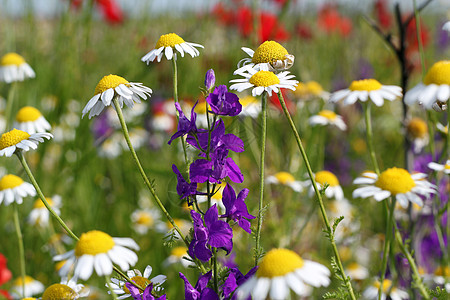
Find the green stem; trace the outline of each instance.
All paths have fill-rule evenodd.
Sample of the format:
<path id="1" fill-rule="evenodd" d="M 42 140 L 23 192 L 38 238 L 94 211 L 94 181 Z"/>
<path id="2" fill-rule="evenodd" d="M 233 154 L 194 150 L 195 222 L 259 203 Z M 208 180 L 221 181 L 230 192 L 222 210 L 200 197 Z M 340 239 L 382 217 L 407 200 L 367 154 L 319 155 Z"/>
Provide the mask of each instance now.
<path id="1" fill-rule="evenodd" d="M 396 203 L 396 199 L 392 198 L 390 207 L 388 207 L 388 199 L 385 200 L 384 203 L 387 211 L 389 211 L 387 222 L 383 254 L 382 262 L 382 266 L 380 280 L 381 284 L 378 290 L 378 300 L 380 300 L 383 292 L 383 284 L 387 267 L 388 261 L 388 255 L 390 251 L 393 235 L 392 237 L 393 229 L 394 215 L 394 211 Z"/>
<path id="2" fill-rule="evenodd" d="M 371 109 L 370 100 L 367 101 L 367 102 L 363 104 L 364 112 L 365 116 L 366 134 L 367 143 L 370 156 L 374 170 L 379 176 L 380 172 L 373 144 L 373 137 L 371 121 Z"/>
<path id="3" fill-rule="evenodd" d="M 68 234 L 70 237 L 77 241 L 80 239 L 75 235 L 58 215 L 52 208 L 47 201 L 39 186 L 30 169 L 21 151 L 17 151 L 16 154 L 23 167 L 34 187 L 39 197 L 48 210 L 64 229 Z"/>
<path id="4" fill-rule="evenodd" d="M 25 297 L 25 287 L 26 269 L 25 260 L 24 247 L 22 231 L 21 232 L 19 217 L 18 205 L 15 201 L 14 204 L 14 212 L 13 214 L 14 224 L 18 241 L 19 263 L 20 261 L 20 272 L 22 280 L 22 296 Z"/>
<path id="5" fill-rule="evenodd" d="M 14 98 L 17 87 L 17 82 L 12 82 L 10 88 L 8 92 L 7 100 L 5 110 L 6 126 L 5 131 L 11 130 L 12 126 L 13 118 L 12 114 L 14 103 Z"/>
<path id="6" fill-rule="evenodd" d="M 422 282 L 420 274 L 416 265 L 414 259 L 404 243 L 403 242 L 402 237 L 399 231 L 396 223 L 394 221 L 395 236 L 397 244 L 399 245 L 401 250 L 406 257 L 413 273 L 413 279 L 417 288 L 418 288 L 424 299 L 430 299 L 430 297 L 428 293 L 426 288 Z"/>
<path id="7" fill-rule="evenodd" d="M 214 281 L 214 289 L 217 294 L 219 294 L 218 276 L 218 272 L 217 255 L 217 248 L 213 247 L 213 263 Z"/>
<path id="8" fill-rule="evenodd" d="M 111 280 L 109 275 L 105 275 L 105 278 L 106 284 L 111 295 L 114 300 L 117 300 L 117 295 L 115 294 L 111 285 Z"/>
<path id="9" fill-rule="evenodd" d="M 434 161 L 436 157 L 435 150 L 434 130 L 434 122 L 430 111 L 428 109 L 427 111 L 427 124 L 429 132 L 429 144 L 430 152 L 432 156 L 432 160 Z"/>
<path id="10" fill-rule="evenodd" d="M 352 300 L 357 300 L 353 290 L 349 277 L 346 276 L 339 254 L 335 241 L 332 237 L 333 232 L 328 219 L 323 201 L 322 196 L 317 186 L 310 164 L 309 160 L 302 144 L 301 139 L 299 135 L 295 125 L 286 106 L 286 104 L 282 95 L 279 91 L 278 96 L 284 113 L 292 130 L 303 159 L 318 201 L 319 206 L 327 231 L 330 235 L 330 241 L 334 255 L 335 255 L 336 263 L 340 272 L 340 276 L 341 276 Z"/>
<path id="11" fill-rule="evenodd" d="M 264 174 L 265 154 L 266 142 L 267 120 L 267 92 L 264 92 L 262 96 L 261 105 L 262 109 L 261 116 L 261 141 L 260 164 L 260 190 L 258 218 L 256 234 L 255 265 L 256 266 L 258 262 L 261 251 L 260 240 L 261 231 L 263 215 L 263 209 L 264 187 Z"/>
<path id="12" fill-rule="evenodd" d="M 126 123 L 125 122 L 122 111 L 118 102 L 117 97 L 114 97 L 113 102 L 119 119 L 126 142 L 130 150 L 133 159 L 136 164 L 137 168 L 143 179 L 145 184 L 154 198 L 155 202 L 171 224 L 178 233 L 181 238 L 187 247 L 189 247 L 189 242 L 184 236 L 181 230 L 177 225 L 157 195 L 155 190 L 147 176 L 143 168 L 131 142 Z M 203 273 L 206 273 L 204 266 L 200 264 L 198 265 Z"/>

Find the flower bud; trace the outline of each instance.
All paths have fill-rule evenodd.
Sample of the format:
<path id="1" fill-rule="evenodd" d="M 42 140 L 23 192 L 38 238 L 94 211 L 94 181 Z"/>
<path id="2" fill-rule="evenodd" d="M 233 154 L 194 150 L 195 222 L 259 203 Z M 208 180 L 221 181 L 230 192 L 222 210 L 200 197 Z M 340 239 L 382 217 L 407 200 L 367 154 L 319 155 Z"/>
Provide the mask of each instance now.
<path id="1" fill-rule="evenodd" d="M 205 86 L 208 91 L 214 86 L 215 82 L 215 74 L 213 70 L 214 69 L 210 69 L 206 72 L 205 81 Z"/>

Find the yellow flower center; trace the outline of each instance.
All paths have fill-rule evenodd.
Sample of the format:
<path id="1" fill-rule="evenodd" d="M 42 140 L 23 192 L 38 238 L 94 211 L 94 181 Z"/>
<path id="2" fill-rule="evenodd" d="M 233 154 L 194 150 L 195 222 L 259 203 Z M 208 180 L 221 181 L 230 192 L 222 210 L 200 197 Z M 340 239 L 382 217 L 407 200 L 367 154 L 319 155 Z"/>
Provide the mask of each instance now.
<path id="1" fill-rule="evenodd" d="M 22 298 L 22 300 L 36 300 L 36 298 L 32 297 L 25 297 L 27 298 Z"/>
<path id="2" fill-rule="evenodd" d="M 301 257 L 293 251 L 286 249 L 279 248 L 270 250 L 263 258 L 256 273 L 256 277 L 264 277 L 271 278 L 285 275 L 294 271 L 302 267 L 304 263 Z"/>
<path id="3" fill-rule="evenodd" d="M 444 169 L 449 170 L 450 168 L 450 163 L 446 163 L 444 166 Z"/>
<path id="4" fill-rule="evenodd" d="M 224 182 L 216 186 L 217 191 L 212 197 L 212 199 L 216 200 L 220 200 L 222 199 L 223 191 L 224 187 L 225 189 L 226 183 Z"/>
<path id="5" fill-rule="evenodd" d="M 339 248 L 339 254 L 341 257 L 342 261 L 346 261 L 351 259 L 353 258 L 353 254 L 351 249 L 350 248 L 346 246 L 343 246 Z"/>
<path id="6" fill-rule="evenodd" d="M 0 139 L 0 150 L 15 145 L 21 141 L 29 138 L 30 134 L 21 130 L 15 129 L 12 130 L 3 134 L 2 135 Z"/>
<path id="7" fill-rule="evenodd" d="M 439 266 L 434 272 L 435 275 L 438 276 L 450 276 L 450 268 L 446 266 L 446 267 Z"/>
<path id="8" fill-rule="evenodd" d="M 269 71 L 259 71 L 256 73 L 251 77 L 250 76 L 249 82 L 255 86 L 262 87 L 267 87 L 272 85 L 279 84 L 280 82 L 279 78 L 273 73 Z"/>
<path id="9" fill-rule="evenodd" d="M 19 122 L 25 122 L 36 121 L 39 117 L 43 116 L 42 115 L 39 110 L 33 107 L 29 106 L 24 106 L 26 107 L 21 108 L 17 114 L 16 116 L 16 120 Z"/>
<path id="10" fill-rule="evenodd" d="M 410 120 L 410 121 L 407 125 L 407 130 L 409 134 L 411 134 L 412 137 L 417 138 L 424 138 L 428 133 L 428 127 L 425 121 L 419 118 L 414 118 Z"/>
<path id="11" fill-rule="evenodd" d="M 65 260 L 61 260 L 63 261 L 56 262 L 55 265 L 55 271 L 57 271 L 57 272 L 64 266 L 67 261 Z"/>
<path id="12" fill-rule="evenodd" d="M 353 91 L 370 91 L 377 90 L 381 89 L 382 86 L 377 80 L 373 79 L 362 79 L 364 80 L 353 81 L 350 86 L 349 89 Z"/>
<path id="13" fill-rule="evenodd" d="M 31 276 L 26 275 L 25 278 L 25 280 L 23 281 L 23 280 L 22 277 L 20 277 L 14 280 L 14 281 L 13 285 L 18 286 L 22 286 L 24 282 L 25 284 L 26 285 L 31 283 L 35 281 Z"/>
<path id="14" fill-rule="evenodd" d="M 279 172 L 274 175 L 274 176 L 279 182 L 280 183 L 284 185 L 295 181 L 295 178 L 290 173 L 286 172 Z"/>
<path id="15" fill-rule="evenodd" d="M 272 63 L 273 61 L 280 60 L 284 60 L 286 55 L 289 55 L 288 51 L 282 46 L 278 43 L 274 41 L 266 41 L 258 47 L 254 53 L 252 58 L 252 62 L 256 64 L 261 63 Z"/>
<path id="16" fill-rule="evenodd" d="M 14 65 L 19 66 L 24 63 L 25 63 L 25 59 L 20 55 L 15 53 L 7 53 L 2 57 L 0 61 L 0 65 L 6 66 L 7 65 Z"/>
<path id="17" fill-rule="evenodd" d="M 360 265 L 358 263 L 354 262 L 352 263 L 350 263 L 347 267 L 348 270 L 355 271 L 359 269 L 360 269 Z"/>
<path id="18" fill-rule="evenodd" d="M 140 225 L 152 226 L 154 224 L 154 220 L 150 214 L 146 212 L 140 212 L 138 215 L 138 217 L 136 223 Z"/>
<path id="19" fill-rule="evenodd" d="M 172 47 L 172 49 L 175 45 L 184 43 L 185 41 L 175 33 L 170 33 L 161 36 L 156 44 L 156 47 L 154 48 L 158 49 L 161 47 Z"/>
<path id="20" fill-rule="evenodd" d="M 25 182 L 19 177 L 11 174 L 3 176 L 0 180 L 0 191 L 8 189 L 12 189 L 19 186 Z"/>
<path id="21" fill-rule="evenodd" d="M 333 111 L 327 110 L 323 110 L 319 112 L 318 115 L 324 117 L 329 120 L 335 120 L 337 116 Z"/>
<path id="22" fill-rule="evenodd" d="M 328 184 L 330 186 L 337 186 L 339 185 L 339 181 L 336 176 L 332 173 L 328 171 L 323 170 L 316 173 L 315 178 L 316 182 L 322 185 Z"/>
<path id="23" fill-rule="evenodd" d="M 187 254 L 187 248 L 182 246 L 178 246 L 180 247 L 176 247 L 171 251 L 171 255 L 173 255 L 180 258 Z"/>
<path id="24" fill-rule="evenodd" d="M 388 279 L 384 279 L 382 286 L 382 291 L 385 295 L 388 292 L 392 285 L 392 281 Z M 374 284 L 374 286 L 378 289 L 380 287 L 381 283 L 378 281 L 377 280 Z M 394 288 L 390 291 L 394 291 L 396 289 Z"/>
<path id="25" fill-rule="evenodd" d="M 34 202 L 33 208 L 37 209 L 41 209 L 46 208 L 43 202 L 39 199 Z M 53 201 L 51 200 L 52 199 L 47 197 L 45 198 L 50 206 L 53 206 Z"/>
<path id="26" fill-rule="evenodd" d="M 404 169 L 393 167 L 395 168 L 390 168 L 381 173 L 376 182 L 375 181 L 375 186 L 387 191 L 391 192 L 392 195 L 402 194 L 410 191 L 416 185 L 409 172 Z"/>
<path id="27" fill-rule="evenodd" d="M 76 245 L 75 250 L 75 256 L 79 257 L 83 255 L 95 255 L 103 253 L 106 253 L 113 248 L 115 244 L 112 237 L 107 234 L 103 232 L 94 230 L 95 231 L 90 231 L 82 234 L 79 240 Z"/>
<path id="28" fill-rule="evenodd" d="M 206 106 L 208 104 L 204 104 L 208 102 L 204 101 L 199 101 L 199 102 L 196 106 L 194 110 L 197 114 L 206 114 L 206 109 L 207 111 Z M 208 107 L 209 109 L 209 104 Z"/>
<path id="29" fill-rule="evenodd" d="M 175 223 L 181 230 L 186 227 L 186 221 L 182 219 L 178 219 L 177 218 L 173 219 Z M 168 220 L 166 223 L 167 225 L 170 229 L 174 227 L 173 226 Z"/>
<path id="30" fill-rule="evenodd" d="M 105 76 L 100 80 L 95 89 L 94 95 L 95 94 L 96 95 L 100 93 L 102 93 L 109 89 L 113 89 L 122 84 L 129 86 L 129 82 L 127 80 L 120 76 L 110 74 L 110 75 Z"/>
<path id="31" fill-rule="evenodd" d="M 447 61 L 440 61 L 435 63 L 428 71 L 423 81 L 426 85 L 433 84 L 440 85 L 444 84 L 446 85 L 450 85 L 450 60 L 445 60 Z"/>
<path id="32" fill-rule="evenodd" d="M 42 298 L 42 300 L 61 300 L 59 299 L 69 300 L 76 299 L 77 295 L 77 294 L 73 289 L 66 285 L 57 283 L 50 286 L 44 291 Z"/>
<path id="33" fill-rule="evenodd" d="M 310 81 L 306 83 L 306 88 L 308 92 L 314 95 L 318 96 L 323 92 L 323 88 L 322 87 L 318 82 L 314 81 Z"/>
<path id="34" fill-rule="evenodd" d="M 143 288 L 147 287 L 148 283 L 149 285 L 151 281 L 148 279 L 144 277 L 140 276 L 135 276 L 130 278 L 133 281 L 139 286 Z M 123 287 L 123 291 L 128 294 L 130 294 L 130 292 L 128 288 L 124 285 Z"/>
<path id="35" fill-rule="evenodd" d="M 259 100 L 252 96 L 245 96 L 247 97 L 240 98 L 239 101 L 242 106 L 245 107 L 252 105 L 259 105 Z"/>

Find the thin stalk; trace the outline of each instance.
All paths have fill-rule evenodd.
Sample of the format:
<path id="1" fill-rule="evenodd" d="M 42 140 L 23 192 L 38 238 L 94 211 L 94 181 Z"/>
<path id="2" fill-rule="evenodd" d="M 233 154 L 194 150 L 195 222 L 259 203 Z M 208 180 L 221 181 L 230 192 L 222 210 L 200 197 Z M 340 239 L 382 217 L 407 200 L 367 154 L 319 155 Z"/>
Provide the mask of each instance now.
<path id="1" fill-rule="evenodd" d="M 419 11 L 417 8 L 416 0 L 413 0 L 414 15 L 416 28 L 416 33 L 418 44 L 419 55 L 421 64 L 422 78 L 425 74 L 425 69 L 424 54 L 423 43 L 421 33 L 421 28 L 420 24 Z"/>
<path id="2" fill-rule="evenodd" d="M 366 136 L 368 147 L 369 152 L 372 164 L 373 167 L 375 172 L 376 172 L 379 176 L 380 172 L 373 144 L 373 137 L 371 121 L 371 108 L 369 100 L 367 103 L 363 104 L 364 111 L 365 117 L 366 132 Z"/>
<path id="3" fill-rule="evenodd" d="M 111 285 L 111 280 L 109 275 L 105 275 L 104 277 L 105 277 L 106 284 L 111 295 L 114 300 L 117 300 L 117 295 L 115 294 Z"/>
<path id="4" fill-rule="evenodd" d="M 397 244 L 399 245 L 401 250 L 407 259 L 413 273 L 413 279 L 415 283 L 417 288 L 418 288 L 424 299 L 431 299 L 428 293 L 426 288 L 422 282 L 420 274 L 416 265 L 414 259 L 404 243 L 402 239 L 402 237 L 399 231 L 396 223 L 394 221 L 395 236 Z"/>
<path id="5" fill-rule="evenodd" d="M 177 225 L 157 195 L 155 190 L 149 180 L 143 168 L 131 142 L 126 123 L 125 122 L 122 111 L 118 102 L 117 97 L 114 97 L 113 101 L 122 129 L 126 142 L 130 150 L 133 159 L 136 164 L 137 168 L 143 179 L 145 184 L 149 190 L 153 197 L 156 203 L 160 209 L 174 228 L 176 230 L 187 247 L 189 247 L 189 243 L 183 234 L 181 230 Z M 199 264 L 198 265 L 203 273 L 207 273 L 203 266 L 204 265 Z"/>
<path id="6" fill-rule="evenodd" d="M 17 87 L 17 82 L 12 82 L 10 86 L 10 88 L 8 92 L 7 101 L 5 109 L 5 115 L 7 123 L 6 124 L 6 130 L 10 130 L 11 128 L 13 118 L 12 114 L 14 103 L 14 98 Z"/>
<path id="7" fill-rule="evenodd" d="M 259 257 L 261 245 L 260 247 L 260 239 L 262 223 L 263 215 L 263 209 L 264 187 L 264 174 L 265 154 L 266 142 L 267 120 L 267 92 L 264 92 L 262 96 L 261 107 L 262 108 L 261 113 L 261 141 L 260 164 L 260 170 L 259 174 L 260 178 L 260 192 L 258 212 L 258 218 L 256 234 L 256 245 L 255 266 L 257 265 Z"/>
<path id="8" fill-rule="evenodd" d="M 447 237 L 450 237 L 450 206 L 448 202 L 447 204 L 447 221 L 446 225 L 447 225 L 446 229 L 446 233 Z M 448 132 L 447 134 L 446 145 L 447 147 L 446 152 L 447 156 L 447 160 L 450 159 L 450 136 Z M 447 125 L 449 129 L 450 127 L 450 108 L 447 108 Z M 450 254 L 450 247 L 447 247 L 447 258 L 449 258 L 449 260 L 447 260 L 447 267 L 449 266 Z M 450 201 L 450 191 L 449 194 L 448 201 Z M 448 180 L 450 180 L 450 176 L 449 175 Z"/>
<path id="9" fill-rule="evenodd" d="M 286 106 L 284 99 L 280 91 L 278 94 L 279 99 L 284 113 L 292 130 L 306 167 L 309 176 L 316 195 L 321 213 L 328 233 L 332 234 L 332 229 L 327 216 L 322 196 L 317 186 L 310 164 L 309 160 L 302 144 L 301 139 L 299 135 L 295 125 Z M 357 300 L 353 290 L 351 283 L 349 279 L 346 275 L 344 270 L 334 238 L 330 238 L 330 241 L 334 255 L 335 255 L 336 263 L 340 272 L 340 276 L 341 276 L 352 300 Z"/>
<path id="10" fill-rule="evenodd" d="M 217 294 L 219 294 L 218 274 L 217 254 L 217 248 L 213 247 L 213 263 L 214 281 L 214 289 Z"/>
<path id="11" fill-rule="evenodd" d="M 21 151 L 17 151 L 16 154 L 23 167 L 34 187 L 39 197 L 43 203 L 49 211 L 58 222 L 64 229 L 68 234 L 70 237 L 77 241 L 80 239 L 70 230 L 70 229 L 65 223 L 52 208 L 47 201 L 39 186 L 30 169 Z"/>
<path id="12" fill-rule="evenodd" d="M 15 201 L 13 205 L 14 207 L 14 212 L 13 214 L 14 224 L 18 241 L 19 262 L 20 266 L 20 272 L 22 280 L 22 296 L 25 297 L 25 287 L 26 269 L 25 260 L 24 247 L 22 231 L 21 232 L 19 217 L 18 205 Z"/>
<path id="13" fill-rule="evenodd" d="M 430 111 L 428 109 L 427 111 L 427 124 L 429 132 L 429 144 L 430 152 L 432 156 L 432 157 L 433 162 L 436 158 L 435 148 L 434 131 L 434 122 Z"/>
<path id="14" fill-rule="evenodd" d="M 383 253 L 382 264 L 382 268 L 380 276 L 380 280 L 381 284 L 378 290 L 378 300 L 380 300 L 383 292 L 383 284 L 387 267 L 388 261 L 388 254 L 390 251 L 391 246 L 393 237 L 392 235 L 393 231 L 394 215 L 394 211 L 396 203 L 396 199 L 392 197 L 390 207 L 388 207 L 387 198 L 384 202 L 385 204 L 386 211 L 389 211 L 387 222 Z"/>

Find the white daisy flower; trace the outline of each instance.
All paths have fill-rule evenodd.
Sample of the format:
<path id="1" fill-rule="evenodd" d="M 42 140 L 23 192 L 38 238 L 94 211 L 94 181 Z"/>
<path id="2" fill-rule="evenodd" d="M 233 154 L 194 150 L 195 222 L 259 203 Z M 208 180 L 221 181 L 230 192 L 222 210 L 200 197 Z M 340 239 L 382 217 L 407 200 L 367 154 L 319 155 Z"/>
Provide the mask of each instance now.
<path id="1" fill-rule="evenodd" d="M 164 266 L 166 267 L 173 264 L 180 263 L 181 263 L 183 267 L 187 268 L 190 266 L 195 266 L 195 264 L 192 259 L 189 255 L 188 252 L 188 248 L 184 246 L 178 246 L 180 247 L 176 247 L 172 248 L 170 256 L 165 259 L 163 263 Z"/>
<path id="2" fill-rule="evenodd" d="M 346 266 L 345 271 L 346 275 L 347 275 L 353 280 L 363 280 L 369 277 L 369 273 L 368 269 L 358 263 L 354 262 L 352 262 Z"/>
<path id="3" fill-rule="evenodd" d="M 8 83 L 19 81 L 23 81 L 24 79 L 31 78 L 35 78 L 35 73 L 32 68 L 28 65 L 23 57 L 18 54 L 14 53 L 6 53 L 0 60 L 0 81 Z"/>
<path id="4" fill-rule="evenodd" d="M 298 100 L 307 101 L 315 99 L 320 98 L 327 101 L 330 97 L 330 93 L 325 91 L 324 90 L 323 88 L 318 82 L 314 81 L 310 81 L 306 82 L 300 82 L 293 93 L 294 95 Z"/>
<path id="5" fill-rule="evenodd" d="M 266 91 L 270 97 L 274 91 L 277 94 L 280 88 L 285 88 L 289 89 L 294 90 L 296 85 L 297 85 L 298 81 L 291 79 L 295 77 L 294 75 L 289 75 L 289 71 L 286 71 L 276 74 L 272 72 L 263 70 L 257 71 L 253 69 L 249 69 L 247 73 L 238 73 L 245 78 L 239 79 L 234 79 L 229 81 L 235 84 L 230 85 L 230 89 L 235 90 L 241 92 L 247 89 L 252 88 L 252 96 L 258 96 Z"/>
<path id="6" fill-rule="evenodd" d="M 290 55 L 286 49 L 278 43 L 274 41 L 265 41 L 255 51 L 249 48 L 244 47 L 240 48 L 251 57 L 245 58 L 239 61 L 238 65 L 238 69 L 234 71 L 234 75 L 242 73 L 247 72 L 252 69 L 258 71 L 262 70 L 267 71 L 276 71 L 289 69 L 293 65 L 295 57 L 292 55 Z"/>
<path id="7" fill-rule="evenodd" d="M 196 57 L 200 55 L 199 51 L 195 48 L 204 48 L 202 45 L 194 43 L 186 42 L 180 37 L 174 33 L 170 33 L 161 36 L 156 44 L 155 49 L 153 49 L 140 59 L 148 64 L 156 59 L 159 63 L 164 54 L 167 60 L 177 59 L 177 55 L 176 50 L 183 58 L 185 53 L 188 53 L 192 57 Z"/>
<path id="8" fill-rule="evenodd" d="M 447 160 L 445 164 L 440 164 L 433 162 L 428 163 L 428 167 L 434 171 L 443 172 L 448 175 L 450 174 L 450 160 Z"/>
<path id="9" fill-rule="evenodd" d="M 406 131 L 407 135 L 413 146 L 413 153 L 417 153 L 421 152 L 424 147 L 429 144 L 429 136 L 428 127 L 427 123 L 423 120 L 419 118 L 412 118 L 406 122 Z"/>
<path id="10" fill-rule="evenodd" d="M 450 33 L 450 21 L 448 21 L 445 23 L 444 24 L 442 28 L 442 30 L 446 31 Z"/>
<path id="11" fill-rule="evenodd" d="M 393 300 L 396 300 L 409 299 L 409 295 L 407 292 L 392 286 L 392 281 L 388 279 L 383 280 L 382 289 L 382 293 L 381 298 L 382 300 L 386 300 L 388 296 Z M 378 299 L 378 291 L 380 286 L 380 282 L 376 281 L 363 292 L 363 299 L 368 300 L 374 299 Z"/>
<path id="12" fill-rule="evenodd" d="M 133 223 L 133 227 L 136 232 L 142 235 L 146 234 L 150 228 L 156 228 L 162 225 L 163 226 L 160 220 L 161 215 L 160 210 L 147 208 L 148 209 L 138 209 L 133 212 L 131 216 L 131 219 Z"/>
<path id="13" fill-rule="evenodd" d="M 257 118 L 259 115 L 261 111 L 261 100 L 252 96 L 246 96 L 241 98 L 240 97 L 239 101 L 242 106 L 242 110 L 239 116 L 248 116 L 252 118 Z"/>
<path id="14" fill-rule="evenodd" d="M 153 283 L 155 291 L 159 291 L 163 289 L 161 286 L 166 280 L 167 277 L 164 275 L 158 275 L 149 280 L 149 278 L 152 272 L 152 267 L 148 265 L 145 269 L 143 274 L 137 269 L 127 271 L 127 276 L 138 285 L 143 288 L 147 287 L 151 283 Z M 123 299 L 127 298 L 131 296 L 130 292 L 125 285 L 126 281 L 119 279 L 115 278 L 111 278 L 111 283 L 112 281 L 111 287 L 113 291 L 117 295 L 121 295 L 116 299 Z M 144 291 L 142 289 L 141 293 Z"/>
<path id="15" fill-rule="evenodd" d="M 43 132 L 39 133 L 30 134 L 24 131 L 16 129 L 10 131 L 3 134 L 0 139 L 0 156 L 4 156 L 9 157 L 13 155 L 17 151 L 27 151 L 31 149 L 36 149 L 38 144 L 44 142 L 44 138 L 49 139 L 53 137 L 53 134 Z"/>
<path id="16" fill-rule="evenodd" d="M 287 172 L 279 172 L 275 174 L 267 177 L 266 179 L 266 183 L 273 184 L 279 184 L 287 186 L 297 192 L 301 192 L 303 189 L 303 185 L 301 181 L 299 181 L 295 180 L 294 176 L 291 174 Z"/>
<path id="17" fill-rule="evenodd" d="M 343 105 L 349 105 L 353 104 L 357 101 L 366 102 L 370 100 L 377 106 L 381 106 L 384 104 L 384 100 L 392 101 L 402 96 L 402 90 L 400 87 L 391 85 L 383 85 L 374 79 L 364 79 L 352 82 L 348 89 L 345 89 L 334 92 L 330 97 L 329 101 L 333 103 L 343 100 Z"/>
<path id="18" fill-rule="evenodd" d="M 44 290 L 44 285 L 30 276 L 25 276 L 25 280 L 24 281 L 22 277 L 19 277 L 13 281 L 13 283 L 10 291 L 11 297 L 12 295 L 14 299 L 21 299 L 25 297 L 29 297 L 42 293 Z M 25 290 L 23 295 L 23 293 L 23 282 L 25 282 Z"/>
<path id="19" fill-rule="evenodd" d="M 371 172 L 364 172 L 361 177 L 356 178 L 353 182 L 355 184 L 364 186 L 358 188 L 353 191 L 353 198 L 364 198 L 373 197 L 377 201 L 381 201 L 391 196 L 394 196 L 400 205 L 405 208 L 408 206 L 408 201 L 409 201 L 423 207 L 423 202 L 420 196 L 430 197 L 430 194 L 436 193 L 437 187 L 426 180 L 426 174 L 422 173 L 417 173 L 411 174 L 405 169 L 393 167 L 382 172 L 379 176 L 375 173 Z"/>
<path id="20" fill-rule="evenodd" d="M 318 189 L 322 190 L 327 184 L 328 186 L 325 191 L 325 196 L 330 199 L 334 198 L 339 201 L 344 200 L 344 194 L 341 186 L 337 177 L 329 171 L 323 170 L 314 174 L 315 179 Z M 309 185 L 309 197 L 313 197 L 315 194 L 314 188 L 309 180 L 305 182 L 305 185 Z"/>
<path id="21" fill-rule="evenodd" d="M 345 130 L 348 128 L 347 127 L 342 117 L 343 116 L 338 115 L 332 111 L 328 110 L 321 110 L 318 114 L 313 116 L 309 118 L 309 124 L 313 126 L 316 125 L 331 125 L 335 126 L 339 129 L 341 130 Z"/>
<path id="22" fill-rule="evenodd" d="M 124 103 L 129 107 L 133 107 L 135 103 L 141 103 L 141 98 L 145 100 L 151 96 L 152 90 L 141 83 L 137 83 L 129 82 L 122 77 L 110 74 L 102 78 L 97 85 L 94 92 L 95 95 L 92 97 L 82 111 L 82 117 L 89 112 L 89 118 L 100 114 L 106 106 L 110 106 L 113 99 L 117 97 L 120 106 L 122 109 Z"/>
<path id="23" fill-rule="evenodd" d="M 405 104 L 411 105 L 417 102 L 423 105 L 427 110 L 432 108 L 438 111 L 446 110 L 447 102 L 450 97 L 450 60 L 437 61 L 428 71 L 423 80 L 423 83 L 420 83 L 410 90 L 405 95 Z"/>
<path id="24" fill-rule="evenodd" d="M 448 133 L 448 124 L 445 126 L 442 124 L 438 122 L 437 121 L 436 127 L 438 130 L 440 132 L 445 135 L 449 134 Z"/>
<path id="25" fill-rule="evenodd" d="M 72 266 L 74 266 L 74 278 L 79 278 L 85 280 L 89 279 L 95 269 L 96 272 L 99 276 L 110 275 L 113 269 L 113 263 L 117 264 L 124 271 L 128 270 L 130 266 L 134 266 L 138 259 L 137 255 L 132 251 L 126 248 L 139 250 L 139 246 L 130 238 L 114 238 L 103 232 L 95 230 L 82 234 L 74 249 L 64 254 L 55 256 L 54 259 L 56 261 L 67 260 L 59 271 L 61 277 L 67 276 Z"/>
<path id="26" fill-rule="evenodd" d="M 54 284 L 46 288 L 42 296 L 42 300 L 64 299 L 65 300 L 73 300 L 89 296 L 89 289 L 85 288 L 83 284 L 78 284 L 73 280 L 66 281 L 65 280 L 60 283 Z"/>
<path id="27" fill-rule="evenodd" d="M 311 286 L 315 287 L 328 286 L 330 282 L 330 272 L 328 268 L 316 262 L 303 259 L 293 251 L 286 249 L 272 249 L 264 256 L 259 264 L 259 267 L 256 273 L 238 288 L 236 293 L 238 299 L 247 299 L 250 295 L 255 299 L 264 299 L 269 298 L 275 300 L 287 299 L 291 290 L 301 296 L 309 296 L 311 292 Z"/>
<path id="28" fill-rule="evenodd" d="M 23 198 L 29 196 L 35 196 L 36 192 L 34 186 L 31 184 L 23 181 L 20 177 L 10 174 L 3 176 L 0 180 L 0 204 L 4 203 L 7 206 L 15 201 L 17 204 L 21 204 L 23 202 Z"/>
<path id="29" fill-rule="evenodd" d="M 49 123 L 40 112 L 39 110 L 33 107 L 29 106 L 25 106 L 19 110 L 16 116 L 16 120 L 14 123 L 14 127 L 18 129 L 26 132 L 30 134 L 46 132 L 51 130 L 51 126 Z"/>
<path id="30" fill-rule="evenodd" d="M 49 224 L 49 219 L 50 215 L 48 210 L 40 199 L 36 199 L 33 208 L 30 213 L 28 217 L 28 223 L 34 226 L 47 227 Z M 50 198 L 46 197 L 47 202 L 52 208 L 57 215 L 60 215 L 60 208 L 62 204 L 60 195 L 55 195 Z"/>

